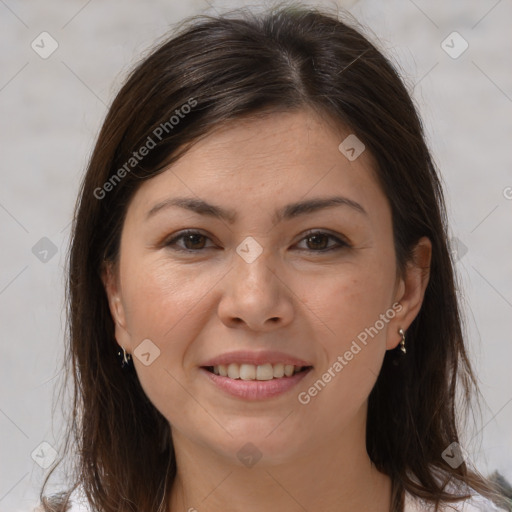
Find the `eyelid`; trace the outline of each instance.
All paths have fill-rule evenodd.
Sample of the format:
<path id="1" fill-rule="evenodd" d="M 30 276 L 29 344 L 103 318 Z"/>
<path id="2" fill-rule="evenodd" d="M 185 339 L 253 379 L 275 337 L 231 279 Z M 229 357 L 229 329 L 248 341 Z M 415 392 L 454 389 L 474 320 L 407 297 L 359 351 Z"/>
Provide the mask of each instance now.
<path id="1" fill-rule="evenodd" d="M 304 239 L 314 235 L 325 235 L 333 239 L 335 239 L 340 246 L 352 247 L 352 245 L 347 238 L 340 234 L 336 234 L 332 233 L 328 230 L 326 230 L 319 228 L 314 228 L 309 230 L 302 234 L 299 241 L 303 241 Z M 309 251 L 312 252 L 323 252 L 321 251 Z"/>
<path id="2" fill-rule="evenodd" d="M 298 249 L 301 251 L 312 253 L 326 253 L 338 249 L 347 248 L 351 248 L 352 246 L 343 235 L 333 234 L 327 230 L 317 228 L 313 228 L 301 234 L 301 238 L 297 243 L 301 242 L 314 235 L 324 235 L 336 241 L 336 245 L 327 249 L 316 250 L 310 249 Z M 186 229 L 172 236 L 172 238 L 165 239 L 162 244 L 163 247 L 171 247 L 171 249 L 179 252 L 192 253 L 197 253 L 213 247 L 207 247 L 195 250 L 183 248 L 176 245 L 179 240 L 188 235 L 200 235 L 211 241 L 211 237 L 200 230 L 196 229 Z"/>
<path id="3" fill-rule="evenodd" d="M 171 237 L 164 239 L 161 245 L 164 247 L 170 247 L 177 244 L 175 243 L 180 240 L 184 237 L 188 235 L 200 235 L 211 241 L 211 237 L 200 230 L 196 229 L 186 229 L 177 233 Z M 179 247 L 173 250 L 185 252 L 199 252 L 205 249 L 196 250 L 192 250 Z"/>

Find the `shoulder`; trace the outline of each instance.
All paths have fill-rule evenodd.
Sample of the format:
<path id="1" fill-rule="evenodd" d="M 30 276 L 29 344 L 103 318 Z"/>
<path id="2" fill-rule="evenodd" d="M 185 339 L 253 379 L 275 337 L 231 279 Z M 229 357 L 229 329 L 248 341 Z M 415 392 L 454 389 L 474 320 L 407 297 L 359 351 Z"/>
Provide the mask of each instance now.
<path id="1" fill-rule="evenodd" d="M 471 497 L 457 502 L 445 502 L 441 504 L 439 512 L 505 512 L 503 508 L 499 508 L 492 501 L 479 494 L 471 488 L 465 487 L 467 494 L 471 494 Z M 433 504 L 422 499 L 406 491 L 405 495 L 404 512 L 433 512 L 435 508 Z M 455 490 L 454 486 L 448 485 L 447 490 L 454 491 L 454 496 L 459 492 L 465 492 L 460 489 Z"/>
<path id="2" fill-rule="evenodd" d="M 92 511 L 82 487 L 79 486 L 73 490 L 73 491 L 70 495 L 66 512 L 90 512 Z M 45 512 L 41 504 L 38 507 L 33 509 L 32 512 Z"/>
<path id="3" fill-rule="evenodd" d="M 70 507 L 67 512 L 91 512 L 91 508 L 84 492 L 81 486 L 77 486 L 74 490 L 70 496 Z"/>
<path id="4" fill-rule="evenodd" d="M 449 503 L 444 503 L 440 508 L 440 512 L 505 512 L 504 510 L 497 507 L 493 502 L 478 494 L 475 494 L 468 499 L 457 502 Z M 425 501 L 406 492 L 405 501 L 404 512 L 421 512 L 434 511 L 434 507 L 432 504 Z"/>

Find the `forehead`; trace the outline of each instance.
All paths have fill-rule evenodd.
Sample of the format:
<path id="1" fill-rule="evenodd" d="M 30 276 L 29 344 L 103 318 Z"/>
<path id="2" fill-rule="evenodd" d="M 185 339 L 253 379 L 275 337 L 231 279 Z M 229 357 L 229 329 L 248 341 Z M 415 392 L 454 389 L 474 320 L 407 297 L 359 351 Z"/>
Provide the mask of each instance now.
<path id="1" fill-rule="evenodd" d="M 231 210 L 251 210 L 253 214 L 257 206 L 264 208 L 308 198 L 339 194 L 374 208 L 386 208 L 386 199 L 378 185 L 375 173 L 375 162 L 371 154 L 365 150 L 354 160 L 350 160 L 339 149 L 340 144 L 350 136 L 355 137 L 348 129 L 309 111 L 277 112 L 261 117 L 254 117 L 231 121 L 214 130 L 198 141 L 176 162 L 171 165 L 167 170 L 142 184 L 137 191 L 130 207 L 140 213 L 149 211 L 156 203 L 173 197 L 187 195 L 227 206 Z"/>
<path id="2" fill-rule="evenodd" d="M 254 169 L 277 178 L 281 176 L 276 170 L 291 171 L 296 170 L 298 176 L 303 171 L 311 175 L 317 172 L 322 173 L 321 167 L 328 163 L 350 167 L 350 163 L 339 149 L 339 144 L 351 134 L 347 128 L 336 124 L 331 120 L 322 118 L 317 114 L 309 110 L 304 111 L 267 113 L 263 116 L 245 118 L 228 121 L 197 142 L 187 154 L 188 158 L 177 167 L 187 167 L 192 171 L 196 162 L 201 161 L 203 169 L 207 172 L 210 168 L 209 161 L 214 162 L 215 176 L 232 175 L 239 175 L 244 168 L 249 171 L 243 174 L 244 178 L 250 178 L 250 170 Z M 360 160 L 371 167 L 371 156 L 367 154 Z M 219 164 L 225 165 L 219 169 Z"/>

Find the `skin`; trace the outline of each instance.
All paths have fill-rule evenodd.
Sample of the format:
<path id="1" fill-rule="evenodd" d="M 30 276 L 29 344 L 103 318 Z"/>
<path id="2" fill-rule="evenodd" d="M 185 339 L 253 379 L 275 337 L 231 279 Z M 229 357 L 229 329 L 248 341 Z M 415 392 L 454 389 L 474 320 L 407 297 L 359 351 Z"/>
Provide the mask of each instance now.
<path id="1" fill-rule="evenodd" d="M 170 423 L 179 472 L 171 491 L 172 510 L 210 512 L 230 510 L 259 511 L 390 511 L 391 485 L 389 477 L 377 471 L 367 455 L 365 441 L 367 399 L 379 373 L 385 353 L 400 343 L 399 327 L 406 331 L 420 309 L 429 276 L 431 242 L 422 237 L 404 274 L 398 276 L 389 203 L 375 179 L 373 157 L 367 150 L 351 162 L 337 148 L 350 132 L 306 110 L 231 122 L 195 144 L 186 155 L 161 174 L 141 184 L 128 208 L 121 239 L 120 257 L 116 266 L 103 274 L 118 343 L 131 354 L 144 339 L 150 339 L 161 353 L 148 367 L 133 356 L 136 372 L 149 399 Z M 229 397 L 206 380 L 198 368 L 209 358 L 238 349 L 283 351 L 310 362 L 314 369 L 294 388 L 283 395 L 255 402 Z M 297 394 L 308 389 L 349 348 L 356 336 L 374 323 L 397 302 L 402 308 L 306 406 L 298 402 Z M 346 205 L 328 208 L 272 224 L 272 213 L 288 203 L 340 194 L 362 205 L 366 215 Z M 178 196 L 195 197 L 235 211 L 239 217 L 234 224 L 177 207 L 163 208 L 147 219 L 148 211 L 159 202 Z M 264 250 L 256 260 L 248 264 L 235 250 L 248 235 L 254 238 Z M 256 446 L 263 456 L 253 467 L 245 467 L 236 454 L 248 442 Z M 207 238 L 181 239 L 175 245 L 195 252 L 179 252 L 164 243 L 184 229 L 198 230 Z M 338 245 L 334 238 L 309 239 L 304 233 L 313 228 L 351 243 L 326 253 L 320 250 Z"/>

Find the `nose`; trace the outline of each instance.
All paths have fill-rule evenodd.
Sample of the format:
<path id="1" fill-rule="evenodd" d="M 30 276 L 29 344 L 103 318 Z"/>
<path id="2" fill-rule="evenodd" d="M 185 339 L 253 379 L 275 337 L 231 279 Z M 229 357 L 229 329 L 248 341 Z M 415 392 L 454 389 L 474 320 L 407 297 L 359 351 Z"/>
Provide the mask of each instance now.
<path id="1" fill-rule="evenodd" d="M 256 331 L 268 331 L 286 326 L 293 320 L 293 293 L 285 281 L 283 272 L 269 266 L 268 258 L 263 253 L 256 260 L 249 263 L 238 257 L 235 257 L 234 268 L 225 276 L 223 292 L 218 307 L 218 314 L 222 322 L 229 327 L 244 327 Z"/>

